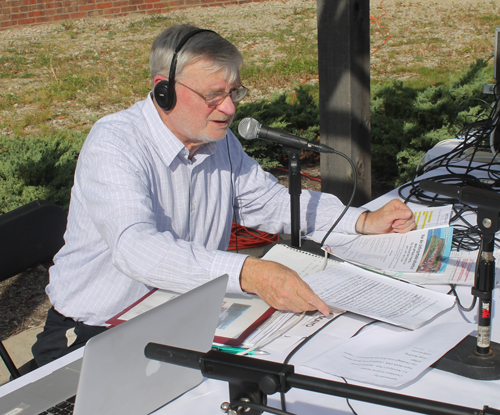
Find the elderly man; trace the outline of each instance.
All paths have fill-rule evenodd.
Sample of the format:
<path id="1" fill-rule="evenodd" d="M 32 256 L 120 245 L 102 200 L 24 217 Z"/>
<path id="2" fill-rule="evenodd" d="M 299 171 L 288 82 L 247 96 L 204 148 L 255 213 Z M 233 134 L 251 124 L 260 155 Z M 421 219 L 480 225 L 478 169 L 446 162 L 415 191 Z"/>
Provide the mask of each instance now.
<path id="1" fill-rule="evenodd" d="M 236 47 L 216 33 L 186 25 L 169 27 L 155 39 L 149 56 L 153 90 L 144 100 L 123 111 L 104 117 L 95 124 L 81 151 L 75 174 L 64 246 L 54 259 L 47 291 L 53 306 L 49 312 L 45 328 L 32 349 L 39 366 L 83 345 L 88 339 L 106 329 L 106 321 L 155 287 L 184 292 L 223 274 L 229 274 L 228 292 L 254 292 L 275 309 L 296 311 L 317 310 L 328 315 L 328 307 L 295 272 L 283 265 L 227 251 L 233 219 L 244 225 L 274 233 L 290 232 L 289 192 L 244 152 L 238 140 L 229 129 L 238 103 L 247 93 L 238 73 L 243 60 Z M 337 231 L 371 233 L 406 232 L 414 226 L 413 214 L 401 201 L 392 201 L 380 210 L 371 212 L 356 208 L 350 209 L 337 227 Z M 301 197 L 301 228 L 306 232 L 329 229 L 344 207 L 336 196 L 305 190 Z"/>

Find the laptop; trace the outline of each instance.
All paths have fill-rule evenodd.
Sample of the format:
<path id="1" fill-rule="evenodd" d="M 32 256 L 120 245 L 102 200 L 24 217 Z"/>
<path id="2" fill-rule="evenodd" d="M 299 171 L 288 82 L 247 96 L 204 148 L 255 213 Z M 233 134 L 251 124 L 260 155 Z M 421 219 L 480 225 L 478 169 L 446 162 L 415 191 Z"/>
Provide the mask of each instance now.
<path id="1" fill-rule="evenodd" d="M 153 342 L 207 353 L 211 348 L 220 313 L 228 279 L 227 274 L 215 279 L 90 339 L 85 348 L 83 358 L 57 370 L 52 373 L 5 396 L 0 399 L 0 415 L 37 415 L 75 395 L 74 415 L 126 414 L 143 415 L 151 413 L 200 383 L 203 378 L 201 371 L 148 359 L 144 356 L 144 348 L 149 342 Z"/>

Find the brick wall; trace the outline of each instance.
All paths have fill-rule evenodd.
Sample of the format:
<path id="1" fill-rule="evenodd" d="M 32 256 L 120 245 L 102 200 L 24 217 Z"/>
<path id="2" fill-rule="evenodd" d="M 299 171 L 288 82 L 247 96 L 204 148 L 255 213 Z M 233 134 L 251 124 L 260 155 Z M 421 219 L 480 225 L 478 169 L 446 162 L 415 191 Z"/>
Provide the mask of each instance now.
<path id="1" fill-rule="evenodd" d="M 198 6 L 211 6 L 247 3 L 261 0 L 0 0 L 0 30 L 22 26 L 29 26 L 39 24 L 97 16 L 121 16 L 133 13 L 163 13 L 174 10 Z"/>

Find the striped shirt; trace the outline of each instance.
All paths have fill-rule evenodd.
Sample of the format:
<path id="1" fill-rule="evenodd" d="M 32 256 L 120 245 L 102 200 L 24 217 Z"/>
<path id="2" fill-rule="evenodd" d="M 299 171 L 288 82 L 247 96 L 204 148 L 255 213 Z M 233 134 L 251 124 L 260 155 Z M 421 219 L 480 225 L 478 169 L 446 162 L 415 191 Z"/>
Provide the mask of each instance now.
<path id="1" fill-rule="evenodd" d="M 50 282 L 46 290 L 55 309 L 63 315 L 91 325 L 101 325 L 155 287 L 180 292 L 185 292 L 223 274 L 229 274 L 228 292 L 241 292 L 239 278 L 245 255 L 227 252 L 233 218 L 240 224 L 272 233 L 290 233 L 290 203 L 288 191 L 244 152 L 237 138 L 230 131 L 223 140 L 200 146 L 190 161 L 188 150 L 163 123 L 150 97 L 126 110 L 104 117 L 95 124 L 81 150 L 75 173 L 64 246 L 56 256 L 50 271 Z M 328 229 L 344 207 L 336 196 L 304 190 L 301 195 L 301 228 L 303 233 Z M 336 230 L 354 234 L 355 222 L 363 209 L 350 209 Z"/>

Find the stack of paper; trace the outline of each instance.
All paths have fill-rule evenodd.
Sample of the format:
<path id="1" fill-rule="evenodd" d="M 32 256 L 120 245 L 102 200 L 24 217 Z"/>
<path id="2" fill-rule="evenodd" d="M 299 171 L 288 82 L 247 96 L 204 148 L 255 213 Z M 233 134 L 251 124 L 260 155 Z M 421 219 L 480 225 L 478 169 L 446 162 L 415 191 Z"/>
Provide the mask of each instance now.
<path id="1" fill-rule="evenodd" d="M 302 314 L 287 312 L 276 311 L 273 315 L 243 342 L 242 346 L 246 348 L 262 348 L 266 346 L 273 350 L 281 351 L 289 348 L 301 341 L 303 339 L 313 334 L 340 314 L 344 313 L 344 311 L 332 308 L 330 316 L 324 316 L 318 312 L 314 312 Z"/>
<path id="2" fill-rule="evenodd" d="M 454 297 L 433 291 L 376 273 L 345 262 L 329 261 L 325 270 L 317 272 L 318 265 L 322 263 L 322 258 L 284 245 L 275 245 L 262 259 L 271 259 L 284 264 L 295 270 L 310 286 L 313 291 L 317 294 L 330 306 L 410 329 L 414 329 L 422 325 L 440 313 L 452 307 L 455 301 Z"/>

